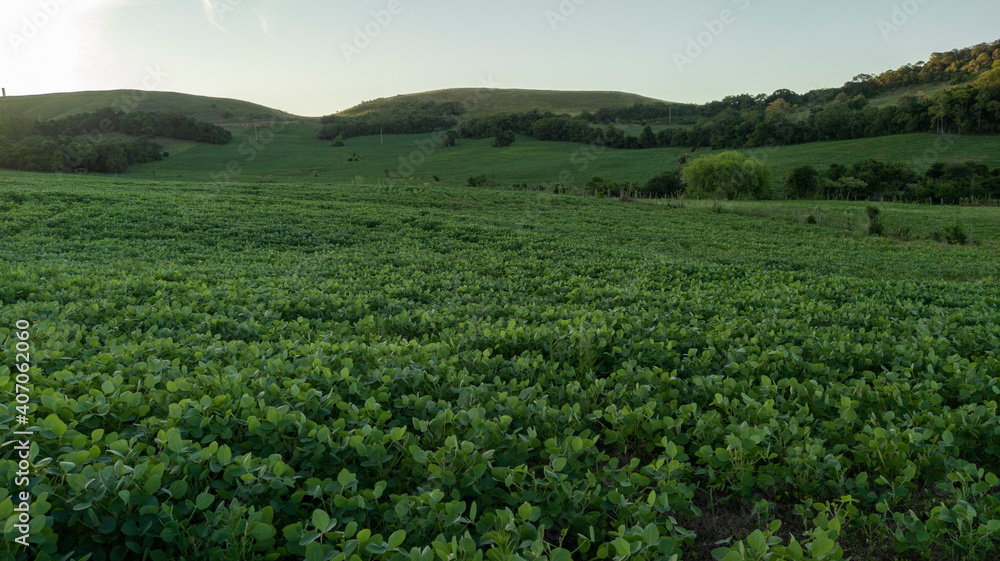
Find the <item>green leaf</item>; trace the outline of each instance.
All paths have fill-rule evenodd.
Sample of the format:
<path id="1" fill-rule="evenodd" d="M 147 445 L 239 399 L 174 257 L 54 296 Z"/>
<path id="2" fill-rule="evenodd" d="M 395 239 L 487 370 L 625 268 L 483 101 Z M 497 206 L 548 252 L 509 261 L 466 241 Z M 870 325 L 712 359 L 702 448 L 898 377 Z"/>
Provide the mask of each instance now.
<path id="1" fill-rule="evenodd" d="M 320 509 L 314 511 L 312 515 L 312 522 L 315 528 L 321 533 L 326 531 L 326 529 L 330 522 L 330 516 L 324 510 Z"/>
<path id="2" fill-rule="evenodd" d="M 196 501 L 196 506 L 198 510 L 204 510 L 210 507 L 213 502 L 215 498 L 212 494 L 207 492 L 203 492 L 197 496 Z"/>
<path id="3" fill-rule="evenodd" d="M 821 557 L 833 551 L 836 545 L 833 539 L 826 538 L 816 538 L 811 544 L 810 550 L 814 557 Z"/>
<path id="4" fill-rule="evenodd" d="M 617 555 L 622 556 L 626 556 L 630 554 L 630 545 L 628 541 L 621 537 L 619 537 L 614 540 L 614 545 Z"/>
<path id="5" fill-rule="evenodd" d="M 950 430 L 946 430 L 942 434 L 941 440 L 947 445 L 950 446 L 954 443 L 954 437 Z"/>
<path id="6" fill-rule="evenodd" d="M 232 457 L 232 453 L 230 447 L 224 444 L 220 446 L 216 453 L 216 457 L 221 464 L 225 465 L 229 463 Z"/>
<path id="7" fill-rule="evenodd" d="M 550 561 L 572 561 L 572 553 L 566 549 L 560 548 L 555 548 L 551 553 L 549 557 Z"/>
<path id="8" fill-rule="evenodd" d="M 530 520 L 531 515 L 533 510 L 531 505 L 527 501 L 518 508 L 518 515 L 521 520 L 526 521 Z"/>
<path id="9" fill-rule="evenodd" d="M 274 536 L 276 532 L 275 528 L 269 524 L 261 522 L 253 525 L 249 533 L 251 537 L 258 541 L 262 541 L 267 540 Z"/>
<path id="10" fill-rule="evenodd" d="M 767 546 L 766 539 L 762 532 L 758 529 L 756 530 L 747 537 L 747 545 L 756 552 L 761 553 L 767 551 Z"/>
<path id="11" fill-rule="evenodd" d="M 657 527 L 655 523 L 649 523 L 643 530 L 643 539 L 646 544 L 651 546 L 657 543 L 660 537 L 659 529 Z"/>
<path id="12" fill-rule="evenodd" d="M 117 527 L 116 519 L 111 516 L 104 516 L 98 528 L 98 531 L 103 534 L 111 534 Z"/>
<path id="13" fill-rule="evenodd" d="M 310 530 L 303 533 L 300 539 L 299 544 L 301 546 L 306 546 L 313 542 L 317 539 L 322 535 L 320 532 Z"/>
<path id="14" fill-rule="evenodd" d="M 668 457 L 673 458 L 677 456 L 679 451 L 677 445 L 673 442 L 668 442 L 665 447 L 665 451 Z"/>
<path id="15" fill-rule="evenodd" d="M 338 474 L 338 483 L 343 487 L 347 487 L 351 482 L 354 478 L 354 474 L 345 468 Z"/>
<path id="16" fill-rule="evenodd" d="M 553 460 L 553 466 L 556 472 L 561 471 L 566 466 L 567 462 L 566 458 L 558 457 Z"/>
<path id="17" fill-rule="evenodd" d="M 167 430 L 166 437 L 167 447 L 169 451 L 176 453 L 180 453 L 182 448 L 182 441 L 180 431 L 175 427 Z"/>
<path id="18" fill-rule="evenodd" d="M 799 560 L 803 558 L 803 551 L 801 546 L 793 536 L 786 550 L 788 555 L 794 560 Z"/>
<path id="19" fill-rule="evenodd" d="M 387 542 L 389 549 L 397 548 L 405 541 L 406 535 L 405 530 L 398 530 L 390 535 Z"/>
<path id="20" fill-rule="evenodd" d="M 105 380 L 102 384 L 101 388 L 103 393 L 107 395 L 114 393 L 115 389 L 115 384 L 110 380 Z"/>
<path id="21" fill-rule="evenodd" d="M 56 414 L 51 414 L 45 419 L 48 421 L 50 428 L 57 436 L 62 437 L 67 430 L 67 426 Z"/>
<path id="22" fill-rule="evenodd" d="M 426 452 L 415 445 L 411 445 L 410 450 L 411 454 L 416 462 L 421 465 L 424 465 L 428 463 L 428 456 Z"/>
<path id="23" fill-rule="evenodd" d="M 325 556 L 324 551 L 322 545 L 317 542 L 311 542 L 306 548 L 306 553 L 305 557 L 306 561 L 324 561 Z"/>

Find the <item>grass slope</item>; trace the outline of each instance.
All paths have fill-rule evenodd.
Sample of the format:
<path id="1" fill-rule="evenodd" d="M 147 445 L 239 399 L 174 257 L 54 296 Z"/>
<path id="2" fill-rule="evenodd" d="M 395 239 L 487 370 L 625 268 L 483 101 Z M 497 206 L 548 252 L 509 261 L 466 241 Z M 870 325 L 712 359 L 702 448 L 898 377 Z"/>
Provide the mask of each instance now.
<path id="1" fill-rule="evenodd" d="M 377 111 L 382 112 L 393 111 L 398 105 L 406 103 L 447 102 L 458 102 L 463 104 L 467 111 L 464 118 L 473 118 L 503 113 L 520 113 L 536 109 L 542 112 L 550 111 L 556 114 L 578 114 L 585 110 L 594 111 L 603 107 L 626 107 L 638 103 L 657 103 L 663 101 L 630 93 L 607 91 L 571 91 L 477 88 L 456 88 L 401 95 L 368 101 L 338 113 L 339 116 L 358 116 Z"/>
<path id="2" fill-rule="evenodd" d="M 122 107 L 131 110 L 175 112 L 213 123 L 234 123 L 257 119 L 269 119 L 275 116 L 284 119 L 304 119 L 285 112 L 249 102 L 231 99 L 200 96 L 180 93 L 133 90 L 109 90 L 8 97 L 0 99 L 0 110 L 12 111 L 36 119 L 48 120 L 96 110 L 105 107 Z"/>
<path id="3" fill-rule="evenodd" d="M 435 175 L 445 184 L 464 184 L 470 176 L 484 175 L 499 183 L 541 185 L 558 182 L 582 187 L 595 174 L 612 181 L 643 183 L 660 172 L 677 167 L 680 156 L 690 151 L 685 148 L 665 148 L 645 150 L 603 150 L 575 143 L 543 142 L 522 136 L 508 149 L 493 148 L 490 140 L 461 140 L 455 148 L 426 150 L 430 135 L 390 135 L 383 137 L 350 138 L 340 149 L 313 138 L 320 125 L 310 122 L 280 126 L 280 130 L 261 128 L 256 142 L 252 130 L 236 131 L 235 141 L 227 146 L 190 145 L 161 162 L 134 167 L 128 174 L 138 178 L 166 178 L 199 181 L 212 181 L 212 173 L 224 173 L 230 166 L 230 179 L 245 181 L 296 181 L 330 183 L 356 182 L 369 183 L 386 178 L 386 171 L 419 184 L 432 182 Z M 1000 137 L 942 137 L 927 133 L 747 150 L 743 151 L 773 167 L 772 188 L 779 192 L 785 177 L 793 167 L 808 164 L 823 168 L 832 163 L 850 164 L 869 158 L 908 162 L 921 172 L 933 162 L 974 160 L 1000 167 Z M 699 150 L 692 156 L 701 157 L 716 151 Z M 348 161 L 355 153 L 361 157 L 360 161 Z M 401 166 L 403 159 L 412 164 Z"/>

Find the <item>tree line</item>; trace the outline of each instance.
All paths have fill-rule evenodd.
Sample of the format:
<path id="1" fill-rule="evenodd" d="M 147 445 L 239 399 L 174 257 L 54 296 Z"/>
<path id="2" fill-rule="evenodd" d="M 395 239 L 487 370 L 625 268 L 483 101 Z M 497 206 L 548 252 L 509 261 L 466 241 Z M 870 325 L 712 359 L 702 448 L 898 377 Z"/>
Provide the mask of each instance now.
<path id="1" fill-rule="evenodd" d="M 833 164 L 823 171 L 808 165 L 794 168 L 785 181 L 784 190 L 785 198 L 802 199 L 881 200 L 890 199 L 899 201 L 944 204 L 960 204 L 964 202 L 1000 201 L 1000 168 L 991 169 L 985 164 L 977 162 L 949 163 L 937 162 L 924 173 L 918 173 L 902 163 L 868 159 L 849 166 Z"/>
<path id="2" fill-rule="evenodd" d="M 795 167 L 784 180 L 783 192 L 775 192 L 770 188 L 771 168 L 739 152 L 731 151 L 691 159 L 686 164 L 661 172 L 644 183 L 618 182 L 606 180 L 600 176 L 591 177 L 583 191 L 600 196 L 619 197 L 626 192 L 644 198 L 681 197 L 728 200 L 768 200 L 781 198 L 807 200 L 890 201 L 938 204 L 1000 204 L 1000 168 L 992 168 L 980 162 L 934 163 L 923 173 L 915 171 L 907 164 L 869 159 L 846 165 L 835 163 L 824 169 L 811 165 Z M 469 186 L 483 186 L 496 185 L 483 175 L 469 179 Z M 557 184 L 551 187 L 558 193 L 576 191 L 575 186 Z"/>
<path id="3" fill-rule="evenodd" d="M 390 134 L 417 134 L 435 132 L 454 128 L 459 121 L 458 117 L 465 113 L 465 107 L 459 102 L 404 102 L 391 108 L 381 108 L 356 116 L 345 116 L 329 115 L 321 118 L 322 127 L 316 137 L 322 140 L 331 140 L 340 137 L 344 139 L 356 137 L 377 135 L 381 133 Z"/>
<path id="4" fill-rule="evenodd" d="M 643 149 L 661 147 L 706 147 L 714 149 L 733 149 L 845 140 L 921 132 L 933 132 L 969 135 L 1000 134 L 1000 65 L 972 83 L 938 92 L 932 96 L 901 95 L 896 104 L 876 108 L 863 96 L 848 97 L 843 91 L 828 103 L 806 110 L 778 95 L 786 95 L 795 101 L 799 97 L 783 90 L 770 96 L 737 96 L 724 100 L 725 107 L 693 126 L 667 128 L 654 133 L 652 126 L 647 125 L 639 136 L 628 135 L 613 124 L 599 126 L 601 112 L 576 116 L 545 114 L 534 111 L 521 114 L 498 115 L 465 121 L 458 130 L 463 138 L 490 138 L 507 131 L 545 141 L 560 141 L 598 144 L 617 149 Z M 662 107 L 633 106 L 630 111 L 614 111 L 619 115 L 633 113 L 652 117 L 662 111 Z"/>
<path id="5" fill-rule="evenodd" d="M 134 111 L 126 112 L 109 106 L 90 113 L 84 113 L 40 122 L 35 125 L 35 134 L 50 137 L 106 134 L 115 132 L 130 136 L 163 137 L 222 145 L 230 143 L 233 137 L 231 132 L 219 126 L 177 113 L 167 112 Z"/>
<path id="6" fill-rule="evenodd" d="M 933 53 L 928 61 L 907 64 L 895 70 L 889 70 L 875 76 L 863 74 L 857 76 L 843 87 L 842 91 L 852 97 L 856 95 L 870 96 L 900 88 L 929 84 L 950 83 L 959 84 L 970 81 L 983 73 L 992 69 L 1000 59 L 1000 40 L 940 53 Z"/>
<path id="7" fill-rule="evenodd" d="M 703 104 L 638 103 L 627 107 L 600 109 L 574 116 L 532 111 L 461 120 L 465 110 L 461 103 L 407 102 L 352 117 L 327 116 L 318 137 L 324 139 L 373 135 L 382 132 L 393 134 L 427 133 L 457 127 L 462 138 L 494 138 L 494 146 L 506 146 L 511 135 L 529 136 L 538 140 L 594 143 L 617 149 L 640 149 L 660 147 L 709 147 L 715 149 L 732 149 L 863 138 L 930 131 L 960 134 L 1000 134 L 1000 40 L 944 53 L 933 53 L 929 62 L 918 62 L 876 76 L 861 74 L 840 88 L 817 89 L 801 95 L 785 88 L 769 94 L 740 94 Z M 959 85 L 930 95 L 902 94 L 893 105 L 872 107 L 870 98 L 897 88 L 924 85 L 936 85 L 946 82 Z M 628 135 L 615 125 L 622 123 L 647 125 L 639 136 Z M 650 124 L 672 125 L 656 133 Z"/>
<path id="8" fill-rule="evenodd" d="M 232 140 L 232 134 L 221 127 L 178 114 L 140 111 L 127 112 L 111 107 L 58 119 L 36 122 L 22 115 L 0 112 L 0 168 L 24 171 L 50 172 L 57 171 L 85 171 L 107 173 L 124 173 L 131 165 L 158 161 L 167 156 L 162 145 L 151 140 L 150 135 L 217 144 L 226 144 Z M 121 134 L 124 138 L 110 136 Z"/>
<path id="9" fill-rule="evenodd" d="M 104 173 L 124 173 L 130 165 L 152 162 L 162 160 L 165 155 L 163 146 L 144 137 L 129 139 L 115 139 L 96 142 L 90 138 L 52 137 L 34 135 L 11 144 L 0 143 L 0 168 L 24 171 L 47 172 L 80 170 Z"/>

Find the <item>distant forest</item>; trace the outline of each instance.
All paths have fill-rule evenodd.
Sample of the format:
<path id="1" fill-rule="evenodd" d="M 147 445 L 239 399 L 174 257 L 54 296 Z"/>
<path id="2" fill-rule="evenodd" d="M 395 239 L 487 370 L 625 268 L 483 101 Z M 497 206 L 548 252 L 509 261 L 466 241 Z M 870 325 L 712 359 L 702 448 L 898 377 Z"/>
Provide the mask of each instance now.
<path id="1" fill-rule="evenodd" d="M 769 95 L 736 95 L 701 105 L 656 103 L 620 108 L 605 108 L 572 116 L 534 111 L 463 120 L 465 109 L 458 103 L 402 104 L 392 110 L 355 117 L 324 116 L 320 139 L 346 138 L 379 134 L 414 134 L 456 129 L 463 138 L 494 138 L 499 141 L 512 133 L 542 140 L 594 143 L 617 149 L 639 149 L 659 147 L 709 147 L 715 149 L 734 149 L 850 139 L 929 131 L 958 134 L 1000 134 L 1000 41 L 933 55 L 929 61 L 909 65 L 874 76 L 861 74 L 840 88 L 816 90 L 803 94 L 781 89 Z M 869 100 L 897 89 L 945 84 L 955 85 L 927 96 L 904 92 L 895 103 L 876 109 Z M 647 124 L 639 136 L 628 135 L 615 124 Z M 654 133 L 652 124 L 675 125 Z"/>
<path id="2" fill-rule="evenodd" d="M 42 172 L 79 170 L 107 173 L 124 173 L 130 165 L 158 161 L 167 155 L 161 145 L 152 141 L 148 137 L 163 137 L 217 144 L 228 144 L 232 139 L 232 134 L 221 127 L 179 114 L 141 111 L 127 112 L 108 107 L 89 113 L 83 113 L 59 119 L 35 122 L 25 117 L 0 113 L 0 168 Z M 109 138 L 110 135 L 120 135 L 131 138 Z"/>

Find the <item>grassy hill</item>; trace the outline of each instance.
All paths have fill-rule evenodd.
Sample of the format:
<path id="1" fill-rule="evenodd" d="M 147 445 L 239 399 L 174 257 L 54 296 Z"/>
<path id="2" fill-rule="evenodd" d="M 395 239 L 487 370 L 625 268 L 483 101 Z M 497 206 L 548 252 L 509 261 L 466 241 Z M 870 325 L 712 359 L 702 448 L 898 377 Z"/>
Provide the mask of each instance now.
<path id="1" fill-rule="evenodd" d="M 556 114 L 578 114 L 585 110 L 594 111 L 603 107 L 626 107 L 638 103 L 655 103 L 663 101 L 630 93 L 607 91 L 568 91 L 513 89 L 459 88 L 400 95 L 365 102 L 336 114 L 345 117 L 354 117 L 376 112 L 391 112 L 399 106 L 425 102 L 444 103 L 459 102 L 467 109 L 466 118 L 473 118 L 502 113 L 519 113 L 536 109 L 542 112 L 550 111 Z"/>
<path id="2" fill-rule="evenodd" d="M 475 140 L 462 139 L 452 148 L 423 150 L 431 135 L 391 135 L 348 139 L 345 147 L 336 148 L 314 138 L 319 125 L 313 122 L 285 125 L 275 132 L 263 128 L 261 140 L 255 141 L 253 131 L 236 131 L 234 142 L 228 145 L 183 144 L 171 149 L 170 159 L 131 168 L 129 175 L 139 178 L 165 178 L 212 182 L 212 174 L 220 174 L 235 165 L 230 180 L 333 183 L 374 183 L 384 179 L 387 171 L 398 176 L 402 159 L 416 164 L 411 171 L 404 165 L 405 177 L 415 184 L 433 183 L 436 175 L 444 184 L 461 185 L 471 176 L 484 175 L 501 184 L 543 185 L 558 182 L 580 186 L 597 174 L 610 181 L 643 183 L 660 172 L 677 167 L 680 156 L 690 151 L 686 148 L 660 148 L 644 150 L 597 150 L 587 145 L 562 142 L 544 142 L 520 136 L 511 148 L 493 148 L 491 139 Z M 851 164 L 868 158 L 911 163 L 920 170 L 934 162 L 981 161 L 993 167 L 1000 166 L 1000 136 L 952 136 L 945 140 L 932 133 L 915 134 L 747 150 L 743 151 L 773 167 L 772 187 L 778 191 L 791 168 L 807 164 L 824 167 L 832 163 Z M 705 149 L 694 152 L 693 158 L 715 153 Z M 356 153 L 361 159 L 349 161 Z"/>
<path id="3" fill-rule="evenodd" d="M 80 113 L 89 112 L 106 107 L 126 107 L 132 110 L 176 112 L 215 124 L 236 123 L 259 119 L 281 118 L 299 120 L 304 118 L 261 105 L 239 100 L 201 96 L 180 93 L 133 90 L 111 90 L 20 96 L 11 96 L 0 99 L 0 109 L 44 120 L 64 117 Z"/>

